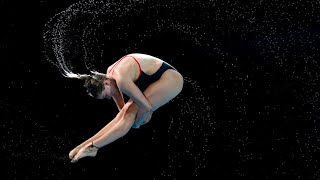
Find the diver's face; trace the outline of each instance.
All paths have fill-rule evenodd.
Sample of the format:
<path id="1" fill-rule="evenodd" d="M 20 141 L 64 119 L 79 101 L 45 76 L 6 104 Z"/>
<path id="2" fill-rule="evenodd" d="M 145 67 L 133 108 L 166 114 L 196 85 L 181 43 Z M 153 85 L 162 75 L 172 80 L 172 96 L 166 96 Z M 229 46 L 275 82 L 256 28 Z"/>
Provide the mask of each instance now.
<path id="1" fill-rule="evenodd" d="M 98 99 L 102 99 L 107 98 L 105 99 L 110 99 L 112 95 L 112 86 L 107 82 L 105 82 L 104 87 L 104 89 L 99 96 Z"/>

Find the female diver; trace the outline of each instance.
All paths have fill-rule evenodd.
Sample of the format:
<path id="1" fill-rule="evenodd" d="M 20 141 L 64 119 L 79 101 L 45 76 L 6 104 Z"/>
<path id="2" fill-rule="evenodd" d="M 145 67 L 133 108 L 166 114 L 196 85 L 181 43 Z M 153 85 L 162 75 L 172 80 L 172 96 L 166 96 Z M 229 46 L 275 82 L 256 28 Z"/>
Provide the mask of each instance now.
<path id="1" fill-rule="evenodd" d="M 152 113 L 178 95 L 182 90 L 184 81 L 182 75 L 172 66 L 159 58 L 144 54 L 133 53 L 125 56 L 108 67 L 106 74 L 98 73 L 96 72 L 91 75 L 80 75 L 79 78 L 85 81 L 85 86 L 89 95 L 96 98 L 101 99 L 105 98 L 110 99 L 112 98 L 118 107 L 119 111 L 115 118 L 93 136 L 70 151 L 69 156 L 72 162 L 76 162 L 80 159 L 87 156 L 92 157 L 96 156 L 98 149 L 114 141 L 123 136 L 128 132 L 130 128 L 138 128 L 151 120 Z M 123 94 L 127 95 L 129 99 L 125 104 Z"/>

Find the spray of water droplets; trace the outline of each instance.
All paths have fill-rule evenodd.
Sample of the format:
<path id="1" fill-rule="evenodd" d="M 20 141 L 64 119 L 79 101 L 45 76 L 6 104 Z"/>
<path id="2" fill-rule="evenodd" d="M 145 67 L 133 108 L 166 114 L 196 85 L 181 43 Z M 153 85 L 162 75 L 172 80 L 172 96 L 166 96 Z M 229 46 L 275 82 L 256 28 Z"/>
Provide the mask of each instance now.
<path id="1" fill-rule="evenodd" d="M 98 36 L 99 35 L 98 28 L 102 23 L 97 20 L 97 16 L 104 8 L 103 12 L 108 13 L 108 5 L 101 2 L 95 2 L 91 1 L 87 2 L 82 2 L 71 5 L 70 7 L 54 16 L 46 23 L 43 35 L 44 41 L 44 53 L 48 61 L 49 61 L 55 65 L 65 77 L 69 77 L 73 78 L 78 76 L 74 71 L 93 70 L 93 64 L 89 60 L 95 59 L 99 62 L 99 58 L 103 52 L 97 44 L 101 43 L 103 46 L 103 42 L 100 42 Z M 94 52 L 95 47 L 99 49 Z M 96 53 L 99 51 L 100 49 L 100 53 Z"/>
<path id="2" fill-rule="evenodd" d="M 197 82 L 189 78 L 185 78 L 184 92 L 172 101 L 177 104 L 177 113 L 171 115 L 168 131 L 169 137 L 168 150 L 169 148 L 169 169 L 162 175 L 177 177 L 182 175 L 177 173 L 179 169 L 186 168 L 187 163 L 189 165 L 193 175 L 198 176 L 200 171 L 207 167 L 210 150 L 213 150 L 209 143 L 214 132 L 216 124 L 211 116 L 212 114 L 209 103 L 209 97 L 205 95 L 202 88 L 197 83 Z"/>
<path id="3" fill-rule="evenodd" d="M 155 45 L 154 40 L 158 38 L 167 37 L 167 41 L 172 41 L 166 34 L 175 34 L 182 41 L 186 40 L 191 42 L 197 46 L 208 47 L 211 42 L 216 42 L 212 36 L 205 32 L 206 28 L 203 24 L 189 24 L 188 21 L 195 22 L 199 21 L 188 18 L 185 20 L 175 19 L 175 16 L 169 16 L 174 13 L 187 16 L 189 5 L 183 4 L 188 9 L 181 9 L 176 5 L 171 3 L 169 7 L 165 2 L 137 1 L 132 1 L 130 4 L 119 1 L 108 0 L 94 1 L 81 1 L 70 6 L 65 10 L 55 15 L 46 22 L 43 34 L 44 44 L 43 51 L 46 58 L 59 69 L 63 76 L 73 78 L 88 71 L 106 71 L 102 68 L 111 63 L 107 59 L 113 59 L 128 53 L 140 51 L 153 51 L 145 47 L 155 46 L 155 48 L 162 48 Z M 162 13 L 168 11 L 168 14 Z M 204 13 L 201 17 L 205 17 Z"/>

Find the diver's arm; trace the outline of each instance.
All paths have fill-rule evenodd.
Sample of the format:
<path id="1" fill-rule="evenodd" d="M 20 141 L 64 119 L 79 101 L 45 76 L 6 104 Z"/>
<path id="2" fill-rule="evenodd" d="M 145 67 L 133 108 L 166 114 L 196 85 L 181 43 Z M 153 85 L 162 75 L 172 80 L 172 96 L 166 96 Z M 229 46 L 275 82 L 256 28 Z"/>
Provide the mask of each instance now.
<path id="1" fill-rule="evenodd" d="M 153 108 L 150 102 L 136 85 L 133 81 L 134 74 L 133 76 L 132 72 L 134 71 L 130 71 L 132 65 L 130 61 L 124 61 L 124 63 L 119 66 L 115 71 L 114 69 L 114 76 L 113 76 L 116 80 L 117 85 L 120 91 L 121 92 L 122 92 L 126 95 L 138 106 L 138 110 L 136 120 L 138 123 L 136 127 L 139 127 L 141 123 L 146 122 L 151 118 Z"/>
<path id="2" fill-rule="evenodd" d="M 152 109 L 153 108 L 151 104 L 148 100 L 136 85 L 131 81 L 123 81 L 123 84 L 119 83 L 121 84 L 118 85 L 122 92 L 129 96 L 137 105 L 138 106 L 138 110 L 134 125 L 131 127 L 135 128 L 139 128 L 140 126 L 146 122 L 150 121 L 153 112 Z"/>
<path id="3" fill-rule="evenodd" d="M 112 97 L 117 106 L 119 111 L 122 109 L 125 103 L 124 104 L 123 94 L 119 91 L 117 91 Z"/>
<path id="4" fill-rule="evenodd" d="M 144 95 L 140 90 L 134 83 L 133 81 L 129 79 L 119 78 L 119 81 L 118 79 L 117 84 L 121 92 L 122 92 L 128 96 L 138 105 L 139 109 L 147 112 L 151 112 L 152 110 L 152 106 L 145 96 Z"/>

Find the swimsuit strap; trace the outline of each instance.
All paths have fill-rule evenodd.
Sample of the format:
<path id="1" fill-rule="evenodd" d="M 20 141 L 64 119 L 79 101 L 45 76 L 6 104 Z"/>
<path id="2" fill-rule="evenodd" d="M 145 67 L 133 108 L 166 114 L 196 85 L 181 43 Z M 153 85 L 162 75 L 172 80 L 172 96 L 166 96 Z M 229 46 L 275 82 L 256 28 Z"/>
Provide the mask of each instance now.
<path id="1" fill-rule="evenodd" d="M 142 71 L 140 64 L 136 58 L 130 55 L 126 55 L 124 56 L 114 64 L 114 67 L 113 65 L 109 71 L 109 74 L 112 70 L 112 74 L 111 74 L 112 76 L 115 68 L 120 62 L 122 60 L 126 57 L 130 57 L 134 59 L 138 65 L 139 67 L 140 72 L 138 78 L 136 79 L 139 79 L 140 75 L 141 77 Z"/>
<path id="2" fill-rule="evenodd" d="M 113 69 L 114 71 L 114 68 L 118 65 L 120 61 L 126 57 L 127 56 L 124 56 L 113 65 L 115 66 L 112 66 L 108 73 L 110 73 Z M 112 73 L 113 75 L 113 72 Z"/>

